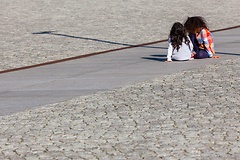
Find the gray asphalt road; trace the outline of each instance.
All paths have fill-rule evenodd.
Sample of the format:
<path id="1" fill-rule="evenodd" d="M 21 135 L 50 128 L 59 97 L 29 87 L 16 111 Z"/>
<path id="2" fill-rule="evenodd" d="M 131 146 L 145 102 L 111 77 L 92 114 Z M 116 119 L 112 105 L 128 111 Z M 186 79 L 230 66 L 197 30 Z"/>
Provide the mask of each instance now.
<path id="1" fill-rule="evenodd" d="M 209 64 L 216 64 L 223 60 L 239 58 L 240 28 L 224 31 L 214 33 L 215 45 L 217 55 L 222 57 L 219 59 L 212 59 L 196 60 L 185 62 L 180 62 L 164 63 L 166 56 L 167 48 L 167 44 L 166 42 L 153 45 L 140 47 L 112 52 L 95 56 L 45 66 L 1 74 L 0 77 L 0 107 L 1 111 L 0 115 L 5 115 L 48 104 L 62 101 L 83 95 L 95 93 L 99 91 L 110 90 L 123 86 L 151 79 L 163 75 L 170 74 L 182 71 L 205 66 Z"/>

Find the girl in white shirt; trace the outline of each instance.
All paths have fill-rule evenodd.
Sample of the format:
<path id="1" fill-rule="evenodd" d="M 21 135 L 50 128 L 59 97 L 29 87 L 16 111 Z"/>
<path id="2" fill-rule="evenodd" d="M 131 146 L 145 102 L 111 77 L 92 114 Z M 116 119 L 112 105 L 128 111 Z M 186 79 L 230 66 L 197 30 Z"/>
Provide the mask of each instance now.
<path id="1" fill-rule="evenodd" d="M 168 41 L 168 47 L 167 62 L 171 62 L 173 60 L 181 61 L 192 60 L 194 55 L 193 49 L 193 45 L 186 33 L 186 31 L 183 25 L 179 22 L 175 22 L 172 27 L 170 33 Z"/>

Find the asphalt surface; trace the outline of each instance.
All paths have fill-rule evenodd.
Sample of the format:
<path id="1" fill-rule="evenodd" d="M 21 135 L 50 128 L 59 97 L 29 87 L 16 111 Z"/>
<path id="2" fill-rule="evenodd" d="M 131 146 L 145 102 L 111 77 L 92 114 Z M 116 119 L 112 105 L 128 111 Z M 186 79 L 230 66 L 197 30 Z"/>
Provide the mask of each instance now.
<path id="1" fill-rule="evenodd" d="M 153 45 L 134 48 L 117 51 L 108 53 L 50 65 L 1 74 L 0 77 L 0 107 L 1 111 L 0 115 L 5 115 L 48 104 L 62 101 L 79 96 L 95 93 L 99 91 L 109 90 L 150 79 L 160 75 L 172 74 L 181 71 L 204 66 L 211 64 L 215 64 L 228 59 L 233 59 L 239 56 L 240 28 L 223 31 L 214 33 L 216 53 L 222 58 L 216 59 L 195 60 L 186 62 L 181 62 L 163 63 L 166 58 L 167 48 L 167 43 L 165 42 Z"/>

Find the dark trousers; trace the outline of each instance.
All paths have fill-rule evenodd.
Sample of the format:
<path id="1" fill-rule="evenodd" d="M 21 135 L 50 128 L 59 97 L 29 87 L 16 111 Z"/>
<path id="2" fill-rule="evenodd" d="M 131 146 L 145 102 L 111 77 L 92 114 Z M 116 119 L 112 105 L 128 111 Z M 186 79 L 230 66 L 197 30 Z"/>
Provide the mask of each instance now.
<path id="1" fill-rule="evenodd" d="M 193 49 L 196 53 L 196 56 L 195 54 L 194 58 L 199 59 L 208 58 L 209 56 L 208 57 L 208 52 L 206 50 L 202 49 L 199 48 L 199 46 L 198 42 L 196 38 L 196 35 L 191 33 L 189 33 L 189 37 L 193 45 Z"/>

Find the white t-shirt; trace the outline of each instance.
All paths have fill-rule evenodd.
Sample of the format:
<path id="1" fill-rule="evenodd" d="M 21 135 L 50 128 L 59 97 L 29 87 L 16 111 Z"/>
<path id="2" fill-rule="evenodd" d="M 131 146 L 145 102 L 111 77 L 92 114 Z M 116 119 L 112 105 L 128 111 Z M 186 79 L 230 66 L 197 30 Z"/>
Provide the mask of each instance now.
<path id="1" fill-rule="evenodd" d="M 176 48 L 173 50 L 173 47 L 171 43 L 171 39 L 169 37 L 168 45 L 168 49 L 167 60 L 169 61 L 176 60 L 180 61 L 185 60 L 189 60 L 191 58 L 191 54 L 193 51 L 193 45 L 189 37 L 188 36 L 189 42 L 190 40 L 189 45 L 185 44 L 185 40 L 183 40 L 182 44 L 179 49 L 178 52 Z"/>

